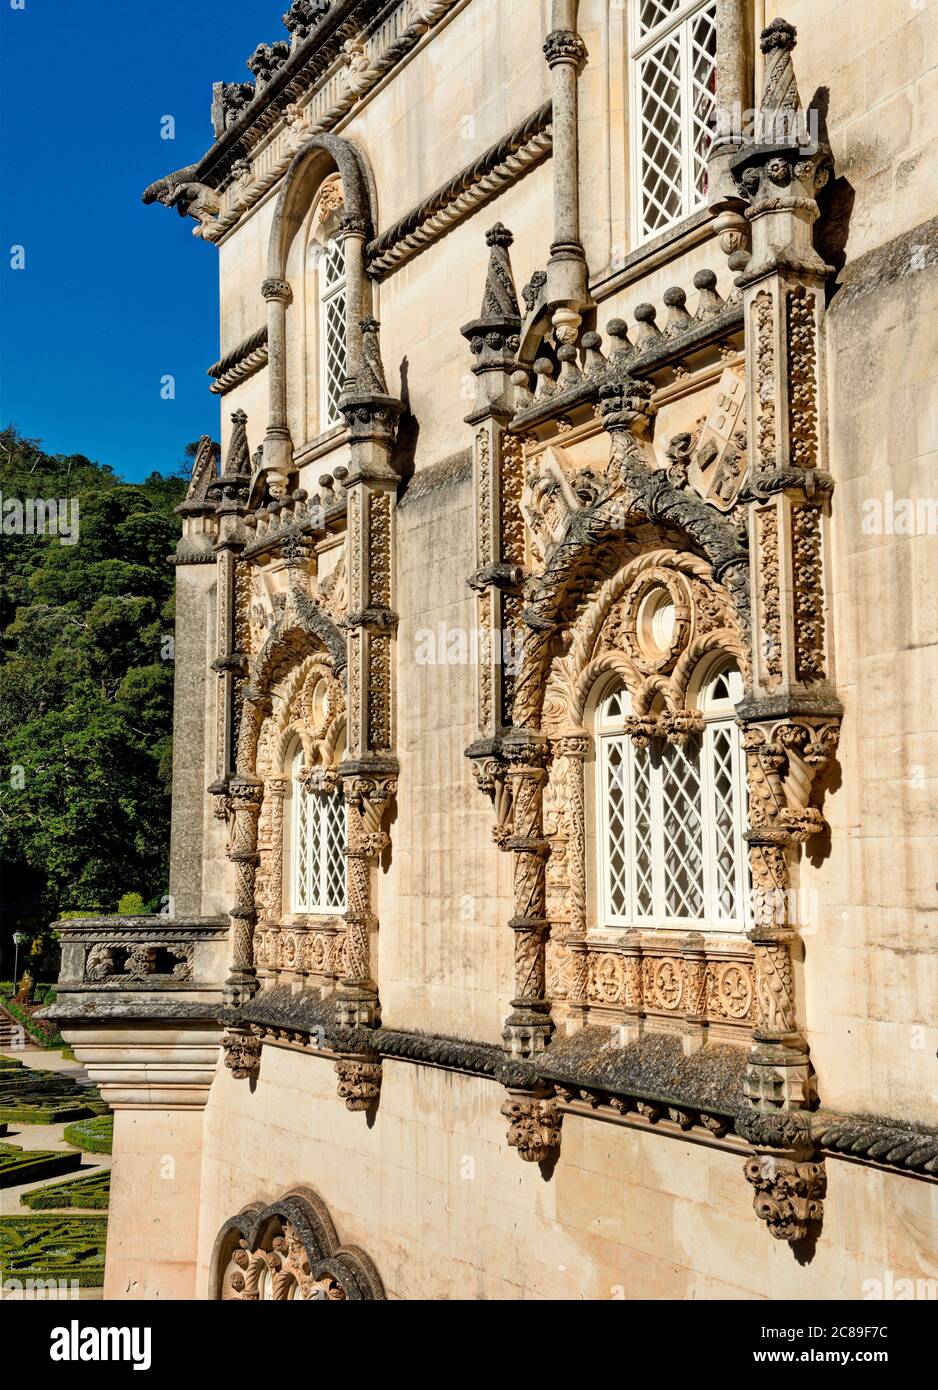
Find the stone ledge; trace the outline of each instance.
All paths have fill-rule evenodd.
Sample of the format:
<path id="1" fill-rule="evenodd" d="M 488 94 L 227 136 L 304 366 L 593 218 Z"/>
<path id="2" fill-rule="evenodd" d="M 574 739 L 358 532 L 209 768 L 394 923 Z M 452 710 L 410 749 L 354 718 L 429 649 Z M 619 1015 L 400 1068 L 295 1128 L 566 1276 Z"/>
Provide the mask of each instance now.
<path id="1" fill-rule="evenodd" d="M 554 1043 L 537 1061 L 538 1075 L 549 1082 L 621 1097 L 633 1097 L 667 1107 L 690 1108 L 732 1120 L 742 1102 L 748 1048 L 729 1044 L 710 1044 L 685 1057 L 680 1036 L 664 1033 L 647 1033 L 636 1042 L 618 1046 L 607 1028 L 590 1026 Z"/>
<path id="2" fill-rule="evenodd" d="M 217 995 L 217 1000 L 197 1001 L 167 998 L 163 995 L 145 999 L 109 997 L 80 998 L 58 1002 L 41 1011 L 40 1017 L 61 1023 L 78 1022 L 156 1022 L 160 1023 L 195 1022 L 217 1025 L 223 998 L 223 987 L 220 983 L 212 992 Z"/>

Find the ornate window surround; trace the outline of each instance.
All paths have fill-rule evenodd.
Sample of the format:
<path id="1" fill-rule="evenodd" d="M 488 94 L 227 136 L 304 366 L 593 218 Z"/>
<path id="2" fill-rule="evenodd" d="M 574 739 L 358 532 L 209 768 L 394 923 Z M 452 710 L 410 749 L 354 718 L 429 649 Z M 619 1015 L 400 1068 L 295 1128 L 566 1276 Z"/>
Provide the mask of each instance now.
<path id="1" fill-rule="evenodd" d="M 341 1244 L 325 1203 L 313 1190 L 300 1186 L 269 1205 L 254 1203 L 224 1223 L 215 1241 L 210 1270 L 210 1298 L 216 1301 L 383 1301 L 386 1295 L 377 1269 L 361 1248 Z"/>
<path id="2" fill-rule="evenodd" d="M 311 212 L 307 253 L 307 272 L 312 281 L 314 307 L 309 316 L 309 335 L 313 340 L 308 347 L 305 377 L 316 381 L 316 427 L 314 433 L 317 438 L 343 423 L 338 402 L 348 373 L 347 348 L 347 297 L 348 273 L 345 261 L 345 244 L 341 234 L 341 222 L 345 206 L 345 197 L 340 176 L 334 175 L 323 182 Z"/>

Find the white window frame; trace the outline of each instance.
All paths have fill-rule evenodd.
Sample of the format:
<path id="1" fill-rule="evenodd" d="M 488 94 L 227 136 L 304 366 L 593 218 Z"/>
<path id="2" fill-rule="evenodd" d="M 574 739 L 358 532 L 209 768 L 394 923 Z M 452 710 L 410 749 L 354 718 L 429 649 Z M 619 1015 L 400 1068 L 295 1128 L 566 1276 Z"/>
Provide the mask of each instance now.
<path id="1" fill-rule="evenodd" d="M 329 901 L 329 844 L 337 806 L 341 805 L 341 830 L 343 847 L 347 841 L 347 813 L 340 789 L 330 792 L 307 791 L 300 779 L 304 756 L 301 748 L 294 757 L 292 781 L 291 874 L 290 910 L 294 914 L 342 914 L 346 909 L 346 880 L 343 872 L 341 900 Z M 315 863 L 312 853 L 307 853 L 305 863 L 301 851 L 301 813 L 305 809 L 308 818 L 318 817 L 319 849 Z M 313 838 L 310 834 L 307 838 L 308 851 L 312 848 Z"/>
<path id="2" fill-rule="evenodd" d="M 741 685 L 730 700 L 711 701 L 707 693 L 721 674 L 737 683 L 738 672 L 713 671 L 702 690 L 700 706 L 705 722 L 700 741 L 689 746 L 699 750 L 700 793 L 697 808 L 700 830 L 703 906 L 699 916 L 669 916 L 665 904 L 664 769 L 661 746 L 639 750 L 624 731 L 622 719 L 605 715 L 609 700 L 618 692 L 625 717 L 631 705 L 626 691 L 609 690 L 596 708 L 596 806 L 599 927 L 689 930 L 703 930 L 712 934 L 741 934 L 751 922 L 750 868 L 744 832 L 747 803 L 744 757 L 733 703 L 741 694 Z M 728 916 L 720 905 L 717 889 L 717 817 L 715 813 L 715 742 L 722 731 L 730 732 L 730 762 L 732 789 L 733 914 Z M 610 799 L 607 794 L 611 747 L 619 748 L 624 790 L 624 836 L 628 909 L 625 913 L 612 910 Z M 636 767 L 639 758 L 649 758 L 652 892 L 651 912 L 638 911 L 638 887 L 635 857 Z M 687 756 L 680 748 L 669 757 Z"/>
<path id="3" fill-rule="evenodd" d="M 344 243 L 334 231 L 322 245 L 318 268 L 319 332 L 319 356 L 318 365 L 320 434 L 342 423 L 342 417 L 338 409 L 339 392 L 333 401 L 330 396 L 328 364 L 331 350 L 335 343 L 334 335 L 329 328 L 329 308 L 335 300 L 342 299 L 342 342 L 339 349 L 343 360 L 343 374 L 347 369 L 347 356 L 348 352 L 346 310 L 347 278 Z M 336 251 L 342 270 L 331 283 L 326 284 L 327 259 Z"/>
<path id="4" fill-rule="evenodd" d="M 629 0 L 630 154 L 634 240 L 636 246 L 666 233 L 706 203 L 706 196 L 697 193 L 694 177 L 694 136 L 691 25 L 700 13 L 715 8 L 716 0 L 683 0 L 674 13 L 644 34 L 639 33 L 639 7 L 642 0 Z M 645 215 L 642 154 L 644 129 L 642 118 L 642 62 L 658 47 L 668 42 L 676 30 L 678 34 L 680 51 L 681 151 L 681 208 L 669 222 L 649 229 Z"/>

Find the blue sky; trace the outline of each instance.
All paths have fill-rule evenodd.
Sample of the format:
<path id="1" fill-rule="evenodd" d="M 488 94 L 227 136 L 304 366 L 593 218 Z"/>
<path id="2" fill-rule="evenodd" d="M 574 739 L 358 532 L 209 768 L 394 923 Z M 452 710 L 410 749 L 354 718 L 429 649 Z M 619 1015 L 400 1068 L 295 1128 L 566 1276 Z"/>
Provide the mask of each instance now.
<path id="1" fill-rule="evenodd" d="M 42 441 L 49 452 L 82 453 L 134 480 L 175 469 L 188 441 L 219 428 L 219 401 L 209 393 L 206 369 L 218 356 L 217 249 L 190 235 L 195 223 L 157 204 L 144 208 L 139 195 L 151 181 L 198 158 L 213 142 L 210 114 L 212 81 L 251 79 L 243 63 L 259 42 L 287 37 L 279 18 L 289 6 L 282 0 L 25 0 L 22 11 L 0 0 L 2 147 L 3 180 L 0 210 L 0 421 Z M 161 400 L 161 377 L 175 377 L 176 400 Z M 12 270 L 10 247 L 25 247 L 25 270 Z M 175 119 L 175 140 L 161 140 L 161 117 Z"/>

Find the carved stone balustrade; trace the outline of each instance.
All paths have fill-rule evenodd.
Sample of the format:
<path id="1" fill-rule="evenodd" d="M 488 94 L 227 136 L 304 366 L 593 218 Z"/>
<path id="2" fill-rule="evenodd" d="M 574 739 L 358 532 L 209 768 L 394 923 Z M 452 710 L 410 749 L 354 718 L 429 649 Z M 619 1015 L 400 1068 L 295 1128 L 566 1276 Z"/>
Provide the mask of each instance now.
<path id="1" fill-rule="evenodd" d="M 222 1029 L 219 1022 L 227 964 L 229 926 L 227 918 L 143 916 L 70 919 L 53 924 L 61 939 L 62 961 L 56 1002 L 47 1012 L 111 1106 L 153 1106 L 176 1109 L 202 1108 L 215 1072 Z"/>

